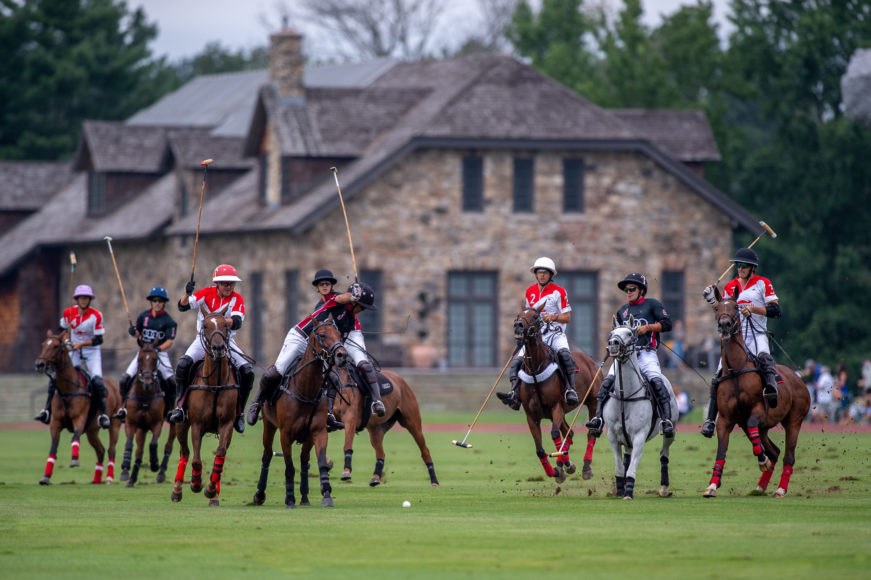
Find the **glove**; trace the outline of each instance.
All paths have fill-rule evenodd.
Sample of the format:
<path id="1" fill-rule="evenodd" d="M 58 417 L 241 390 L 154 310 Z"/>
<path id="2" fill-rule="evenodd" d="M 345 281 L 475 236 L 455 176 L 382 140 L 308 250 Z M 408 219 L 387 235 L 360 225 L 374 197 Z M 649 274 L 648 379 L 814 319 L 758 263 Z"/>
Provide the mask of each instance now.
<path id="1" fill-rule="evenodd" d="M 132 325 L 130 325 L 128 329 L 128 334 L 131 336 L 135 337 L 136 335 L 136 328 Z"/>
<path id="2" fill-rule="evenodd" d="M 702 295 L 705 300 L 712 306 L 716 304 L 715 287 L 714 285 L 708 285 L 703 291 Z"/>
<path id="3" fill-rule="evenodd" d="M 349 286 L 349 291 L 351 294 L 351 302 L 357 302 L 362 295 L 363 291 L 361 284 L 356 283 Z"/>
<path id="4" fill-rule="evenodd" d="M 195 283 L 192 279 L 186 283 L 185 287 L 185 291 L 186 295 L 190 296 L 193 294 L 195 287 Z"/>

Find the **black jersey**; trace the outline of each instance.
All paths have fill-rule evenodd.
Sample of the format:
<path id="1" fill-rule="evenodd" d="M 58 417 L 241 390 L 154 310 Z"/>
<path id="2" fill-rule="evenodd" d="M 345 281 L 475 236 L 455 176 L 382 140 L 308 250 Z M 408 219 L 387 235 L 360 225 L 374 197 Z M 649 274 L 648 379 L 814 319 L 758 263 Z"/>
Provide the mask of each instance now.
<path id="1" fill-rule="evenodd" d="M 349 333 L 354 330 L 362 330 L 356 316 L 352 312 L 355 305 L 353 302 L 346 304 L 340 304 L 335 301 L 335 295 L 331 295 L 325 303 L 321 303 L 317 309 L 310 315 L 303 319 L 297 326 L 298 330 L 308 337 L 314 328 L 317 322 L 322 322 L 326 320 L 331 316 L 343 339 L 346 339 Z"/>
<path id="2" fill-rule="evenodd" d="M 140 333 L 143 343 L 152 343 L 157 346 L 168 340 L 172 340 L 176 339 L 177 324 L 173 319 L 166 311 L 162 311 L 158 316 L 154 317 L 150 309 L 141 313 L 137 319 L 136 324 L 136 328 Z"/>
<path id="3" fill-rule="evenodd" d="M 673 325 L 672 320 L 662 304 L 654 298 L 643 297 L 637 301 L 624 304 L 618 311 L 616 317 L 619 324 L 627 322 L 630 314 L 632 315 L 636 326 L 659 322 L 662 326 L 662 332 L 667 332 L 671 330 Z M 638 337 L 636 348 L 643 348 L 656 349 L 659 341 L 659 333 L 651 332 Z"/>

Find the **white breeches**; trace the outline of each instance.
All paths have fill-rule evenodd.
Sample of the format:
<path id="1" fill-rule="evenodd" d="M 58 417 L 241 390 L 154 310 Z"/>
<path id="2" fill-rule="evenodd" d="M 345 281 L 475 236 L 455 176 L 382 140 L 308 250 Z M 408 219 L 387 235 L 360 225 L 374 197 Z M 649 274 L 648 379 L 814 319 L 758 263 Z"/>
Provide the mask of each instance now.
<path id="1" fill-rule="evenodd" d="M 249 364 L 248 360 L 241 355 L 241 350 L 236 346 L 235 336 L 230 336 L 228 343 L 228 353 L 230 358 L 238 369 L 244 365 Z M 206 354 L 199 336 L 197 336 L 184 354 L 191 358 L 195 362 L 203 360 Z"/>
<path id="2" fill-rule="evenodd" d="M 639 365 L 639 369 L 646 379 L 649 381 L 655 378 L 663 379 L 657 354 L 655 350 L 641 349 L 637 351 L 637 356 Z M 613 376 L 616 371 L 616 360 L 612 365 L 607 376 Z"/>
<path id="3" fill-rule="evenodd" d="M 274 364 L 279 374 L 283 376 L 290 365 L 292 363 L 303 355 L 307 346 L 308 340 L 302 333 L 296 330 L 296 327 L 292 327 L 286 335 L 281 349 Z"/>
<path id="4" fill-rule="evenodd" d="M 761 353 L 770 353 L 768 338 L 767 334 L 761 333 L 751 333 L 744 339 L 747 350 L 752 355 L 757 356 Z M 718 358 L 717 374 L 719 374 L 722 369 L 722 356 Z"/>
<path id="5" fill-rule="evenodd" d="M 565 333 L 561 332 L 550 332 L 542 335 L 542 341 L 557 353 L 563 349 L 570 350 L 568 339 Z M 518 351 L 518 357 L 522 357 L 525 353 L 525 347 Z"/>
<path id="6" fill-rule="evenodd" d="M 168 353 L 164 351 L 160 351 L 157 356 L 157 371 L 161 377 L 167 380 L 174 376 L 174 371 Z M 131 377 L 135 377 L 138 372 L 138 353 L 136 354 L 128 366 L 124 373 Z"/>
<path id="7" fill-rule="evenodd" d="M 74 366 L 85 366 L 89 374 L 93 377 L 102 377 L 102 364 L 101 351 L 98 346 L 87 346 L 75 351 L 70 352 L 71 361 Z"/>

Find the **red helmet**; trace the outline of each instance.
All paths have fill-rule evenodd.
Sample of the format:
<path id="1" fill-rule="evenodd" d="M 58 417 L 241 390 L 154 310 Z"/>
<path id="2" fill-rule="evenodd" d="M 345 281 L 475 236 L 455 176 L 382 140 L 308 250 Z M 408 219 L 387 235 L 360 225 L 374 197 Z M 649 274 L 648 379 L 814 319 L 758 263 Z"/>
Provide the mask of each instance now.
<path id="1" fill-rule="evenodd" d="M 226 264 L 222 264 L 215 269 L 213 275 L 213 282 L 225 281 L 232 282 L 241 282 L 242 280 L 238 276 L 236 269 L 232 265 Z"/>

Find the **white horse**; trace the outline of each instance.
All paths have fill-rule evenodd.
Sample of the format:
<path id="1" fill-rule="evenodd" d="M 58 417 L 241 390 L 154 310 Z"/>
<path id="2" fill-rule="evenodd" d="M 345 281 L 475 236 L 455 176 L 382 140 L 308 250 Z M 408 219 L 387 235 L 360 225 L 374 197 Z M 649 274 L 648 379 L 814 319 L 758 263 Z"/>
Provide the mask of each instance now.
<path id="1" fill-rule="evenodd" d="M 616 378 L 609 397 L 603 409 L 603 417 L 608 434 L 608 438 L 614 454 L 617 495 L 627 499 L 633 499 L 636 471 L 643 453 L 644 444 L 661 432 L 660 420 L 655 418 L 653 396 L 641 374 L 635 348 L 637 333 L 634 319 L 631 315 L 626 324 L 618 325 L 616 318 L 608 340 L 608 353 L 616 360 L 612 368 Z M 668 469 L 669 449 L 675 438 L 664 438 L 660 453 L 661 479 L 660 497 L 670 497 Z M 672 423 L 677 423 L 678 409 L 672 387 L 667 378 L 662 376 L 671 398 Z"/>

